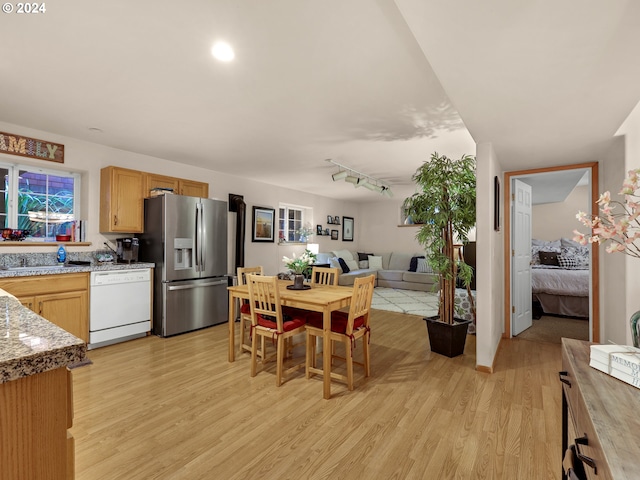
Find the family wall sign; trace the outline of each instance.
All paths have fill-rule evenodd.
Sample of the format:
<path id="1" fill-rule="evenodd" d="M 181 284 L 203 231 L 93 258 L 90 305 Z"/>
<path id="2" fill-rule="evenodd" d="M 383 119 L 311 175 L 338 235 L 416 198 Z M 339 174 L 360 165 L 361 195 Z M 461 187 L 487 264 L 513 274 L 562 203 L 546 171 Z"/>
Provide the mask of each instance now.
<path id="1" fill-rule="evenodd" d="M 4 132 L 0 132 L 0 153 L 5 153 L 60 163 L 64 163 L 64 145 L 28 137 L 21 136 Z"/>

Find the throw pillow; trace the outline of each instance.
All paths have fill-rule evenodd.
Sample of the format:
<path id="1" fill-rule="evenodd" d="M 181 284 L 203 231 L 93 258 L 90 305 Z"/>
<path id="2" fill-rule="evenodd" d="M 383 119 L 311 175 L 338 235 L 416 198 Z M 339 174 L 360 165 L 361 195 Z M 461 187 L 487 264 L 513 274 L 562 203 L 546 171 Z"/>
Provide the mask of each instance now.
<path id="1" fill-rule="evenodd" d="M 577 247 L 563 247 L 561 250 L 562 256 L 575 256 L 578 262 L 578 266 L 589 266 L 589 247 L 580 245 Z"/>
<path id="2" fill-rule="evenodd" d="M 368 256 L 372 256 L 375 254 L 371 253 L 365 253 L 357 252 L 358 256 L 358 261 L 368 261 Z"/>
<path id="3" fill-rule="evenodd" d="M 417 261 L 417 265 L 416 272 L 421 273 L 432 273 L 432 271 L 425 258 L 418 258 Z"/>
<path id="4" fill-rule="evenodd" d="M 559 254 L 558 252 L 539 251 L 540 264 L 544 265 L 555 266 L 559 266 L 558 258 Z"/>
<path id="5" fill-rule="evenodd" d="M 337 268 L 341 274 L 342 273 L 342 268 L 337 257 L 333 257 L 329 259 L 329 263 L 331 268 Z"/>
<path id="6" fill-rule="evenodd" d="M 359 269 L 359 265 L 357 261 L 355 260 L 345 260 L 345 262 L 347 265 L 350 271 Z"/>
<path id="7" fill-rule="evenodd" d="M 352 253 L 348 250 L 344 249 L 346 250 L 343 250 L 333 251 L 333 254 L 338 258 L 342 258 L 346 260 L 352 260 L 354 259 Z"/>
<path id="8" fill-rule="evenodd" d="M 381 256 L 377 256 L 370 255 L 368 258 L 369 265 L 369 269 L 376 270 L 382 270 L 382 258 Z"/>
<path id="9" fill-rule="evenodd" d="M 368 260 L 362 260 L 358 262 L 358 264 L 360 269 L 367 269 L 369 268 L 369 264 Z"/>
<path id="10" fill-rule="evenodd" d="M 564 255 L 564 254 L 557 257 L 558 263 L 561 268 L 569 269 L 577 267 L 579 265 L 579 261 L 578 257 L 570 255 Z"/>
<path id="11" fill-rule="evenodd" d="M 418 271 L 417 270 L 417 267 L 418 259 L 422 258 L 426 258 L 423 256 L 414 256 L 416 257 L 412 257 L 410 263 L 409 271 L 414 272 Z"/>
<path id="12" fill-rule="evenodd" d="M 350 268 L 349 267 L 343 258 L 338 258 L 338 261 L 342 270 L 343 273 L 348 273 L 350 272 Z"/>

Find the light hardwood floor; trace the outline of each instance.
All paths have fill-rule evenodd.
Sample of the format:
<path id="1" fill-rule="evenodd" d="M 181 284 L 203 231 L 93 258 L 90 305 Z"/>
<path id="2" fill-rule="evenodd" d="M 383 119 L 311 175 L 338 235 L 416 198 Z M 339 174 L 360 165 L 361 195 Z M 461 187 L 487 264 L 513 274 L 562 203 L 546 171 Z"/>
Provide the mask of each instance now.
<path id="1" fill-rule="evenodd" d="M 350 393 L 343 384 L 332 383 L 333 398 L 323 401 L 321 377 L 306 380 L 302 369 L 278 389 L 274 384 L 274 368 L 249 377 L 249 356 L 244 354 L 233 364 L 227 362 L 227 324 L 167 339 L 149 337 L 88 352 L 94 364 L 73 370 L 75 413 L 73 431 L 76 441 L 76 479 L 81 480 L 108 479 L 440 479 L 559 479 L 561 462 L 561 389 L 558 375 L 561 365 L 560 346 L 515 339 L 503 342 L 494 375 L 475 371 L 475 337 L 469 335 L 465 355 L 451 359 L 429 352 L 425 324 L 419 317 L 374 310 L 371 343 L 372 377 L 363 383 L 356 367 L 356 389 Z"/>

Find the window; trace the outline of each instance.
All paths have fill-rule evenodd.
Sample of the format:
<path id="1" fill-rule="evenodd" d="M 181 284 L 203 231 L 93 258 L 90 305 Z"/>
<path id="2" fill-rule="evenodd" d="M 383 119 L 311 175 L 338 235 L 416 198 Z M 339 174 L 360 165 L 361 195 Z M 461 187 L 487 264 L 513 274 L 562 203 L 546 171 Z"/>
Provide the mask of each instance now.
<path id="1" fill-rule="evenodd" d="M 4 175 L 5 181 L 3 186 L 4 200 L 0 206 L 0 220 L 5 228 L 11 228 L 29 231 L 29 237 L 43 241 L 49 240 L 54 241 L 57 234 L 70 234 L 75 220 L 79 218 L 79 206 L 80 178 L 78 174 L 40 169 L 16 165 L 0 165 L 0 172 Z"/>
<path id="2" fill-rule="evenodd" d="M 311 234 L 316 232 L 311 229 L 312 209 L 300 206 L 281 204 L 279 208 L 279 217 L 278 221 L 279 237 L 279 242 L 306 242 Z M 305 219 L 307 222 L 305 225 Z"/>

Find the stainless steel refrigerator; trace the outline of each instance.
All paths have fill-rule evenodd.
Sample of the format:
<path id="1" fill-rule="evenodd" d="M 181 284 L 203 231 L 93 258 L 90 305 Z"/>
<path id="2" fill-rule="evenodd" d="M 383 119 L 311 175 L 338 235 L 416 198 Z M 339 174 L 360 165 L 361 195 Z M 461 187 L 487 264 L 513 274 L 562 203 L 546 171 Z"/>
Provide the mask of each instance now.
<path id="1" fill-rule="evenodd" d="M 153 333 L 163 337 L 170 336 L 218 324 L 227 321 L 228 304 L 227 285 L 227 202 L 180 195 L 168 194 L 145 199 L 144 233 L 140 237 L 139 256 L 141 261 L 155 262 L 154 289 Z"/>

